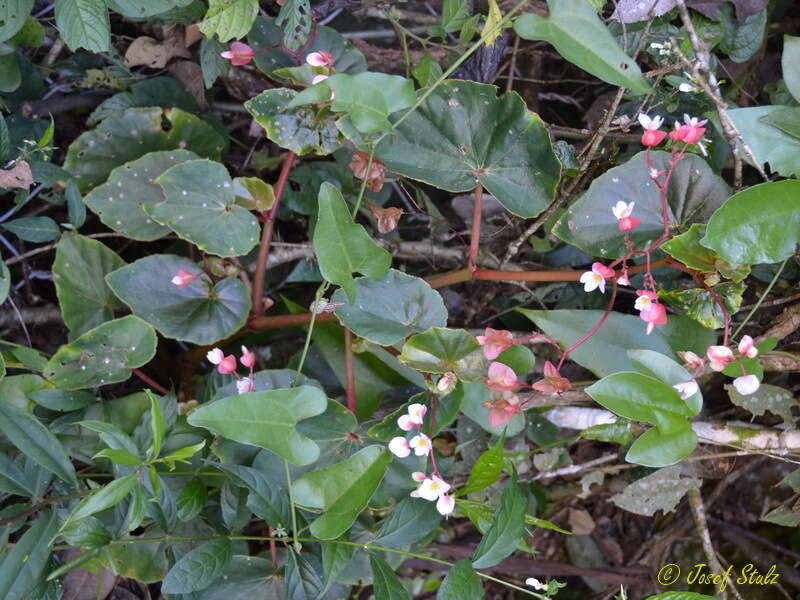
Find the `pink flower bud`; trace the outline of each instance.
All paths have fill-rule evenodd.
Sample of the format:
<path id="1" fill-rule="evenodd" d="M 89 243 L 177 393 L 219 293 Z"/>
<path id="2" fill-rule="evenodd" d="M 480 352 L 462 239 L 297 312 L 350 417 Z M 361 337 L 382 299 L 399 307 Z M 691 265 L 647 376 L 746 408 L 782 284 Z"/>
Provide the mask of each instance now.
<path id="1" fill-rule="evenodd" d="M 714 371 L 723 371 L 728 364 L 734 360 L 734 356 L 732 350 L 726 346 L 720 346 L 709 346 L 706 353 L 709 360 L 710 366 Z"/>
<path id="2" fill-rule="evenodd" d="M 755 346 L 752 336 L 746 335 L 741 338 L 738 347 L 739 353 L 749 358 L 755 358 L 758 354 L 758 350 Z"/>
<path id="3" fill-rule="evenodd" d="M 245 346 L 241 346 L 242 355 L 240 361 L 243 366 L 247 368 L 251 368 L 255 365 L 256 357 L 254 353 L 248 350 Z"/>
<path id="4" fill-rule="evenodd" d="M 200 277 L 200 273 L 194 274 L 190 272 L 183 270 L 178 270 L 175 276 L 171 279 L 171 283 L 177 286 L 180 290 L 184 288 L 191 284 L 194 280 Z"/>
<path id="5" fill-rule="evenodd" d="M 220 53 L 222 57 L 230 60 L 232 65 L 237 66 L 242 66 L 247 64 L 252 60 L 255 55 L 254 50 L 248 45 L 242 42 L 236 41 L 230 44 L 229 50 Z"/>
<path id="6" fill-rule="evenodd" d="M 409 456 L 411 452 L 411 449 L 408 442 L 405 437 L 399 436 L 394 438 L 389 442 L 388 447 L 391 453 L 400 458 L 404 458 Z"/>
<path id="7" fill-rule="evenodd" d="M 505 391 L 515 391 L 519 386 L 516 373 L 511 368 L 504 364 L 499 362 L 492 362 L 489 367 L 486 382 L 487 387 L 492 390 Z"/>
<path id="8" fill-rule="evenodd" d="M 483 348 L 484 357 L 488 360 L 494 360 L 505 350 L 514 344 L 512 332 L 505 330 L 497 330 L 487 327 L 484 335 L 475 336 L 477 341 Z"/>
<path id="9" fill-rule="evenodd" d="M 455 499 L 451 496 L 447 494 L 442 494 L 437 501 L 436 508 L 441 515 L 446 516 L 450 514 L 454 511 L 455 505 Z"/>
<path id="10" fill-rule="evenodd" d="M 221 363 L 224 358 L 224 354 L 221 349 L 215 348 L 207 353 L 206 357 L 208 361 L 212 364 L 217 365 Z"/>
<path id="11" fill-rule="evenodd" d="M 661 130 L 645 130 L 642 135 L 641 144 L 648 147 L 658 146 L 664 139 L 667 135 L 667 133 Z"/>
<path id="12" fill-rule="evenodd" d="M 635 229 L 640 224 L 640 219 L 635 217 L 629 216 L 623 218 L 619 220 L 618 226 L 620 231 L 629 231 Z"/>
<path id="13" fill-rule="evenodd" d="M 333 66 L 334 60 L 333 55 L 327 52 L 314 52 L 307 55 L 306 60 L 307 64 L 317 67 L 323 67 L 330 68 Z"/>
<path id="14" fill-rule="evenodd" d="M 237 363 L 235 355 L 228 355 L 223 358 L 217 366 L 217 369 L 220 374 L 231 374 L 236 371 Z"/>

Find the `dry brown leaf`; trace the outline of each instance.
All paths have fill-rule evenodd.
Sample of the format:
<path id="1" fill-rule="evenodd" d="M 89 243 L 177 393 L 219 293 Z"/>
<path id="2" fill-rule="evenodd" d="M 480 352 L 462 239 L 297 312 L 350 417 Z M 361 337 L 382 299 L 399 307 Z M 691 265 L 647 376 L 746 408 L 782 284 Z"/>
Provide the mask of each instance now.
<path id="1" fill-rule="evenodd" d="M 378 231 L 382 234 L 388 233 L 396 229 L 399 219 L 405 212 L 400 208 L 393 207 L 387 208 L 383 208 L 373 203 L 367 203 L 373 215 L 378 221 Z"/>
<path id="2" fill-rule="evenodd" d="M 170 73 L 184 85 L 189 93 L 193 96 L 202 110 L 207 106 L 205 94 L 205 90 L 202 73 L 202 69 L 197 63 L 190 61 L 180 61 L 170 65 L 168 69 Z"/>
<path id="3" fill-rule="evenodd" d="M 185 47 L 182 36 L 173 35 L 161 42 L 151 37 L 143 36 L 136 38 L 129 46 L 125 54 L 125 63 L 127 67 L 140 66 L 145 66 L 155 69 L 164 68 L 171 59 L 177 57 L 188 59 L 191 55 Z"/>
<path id="4" fill-rule="evenodd" d="M 569 509 L 569 515 L 568 520 L 570 529 L 574 535 L 590 535 L 595 528 L 595 523 L 591 515 L 586 510 L 573 509 Z"/>
<path id="5" fill-rule="evenodd" d="M 184 47 L 188 48 L 195 44 L 203 38 L 203 35 L 199 28 L 198 24 L 191 24 L 186 26 L 184 34 Z"/>
<path id="6" fill-rule="evenodd" d="M 367 177 L 367 189 L 373 192 L 377 192 L 381 190 L 384 184 L 385 170 L 385 166 L 381 161 L 374 157 L 369 168 L 369 173 L 367 176 L 367 167 L 369 164 L 369 154 L 360 151 L 356 151 L 352 158 L 349 166 L 356 178 L 363 180 Z"/>
<path id="7" fill-rule="evenodd" d="M 0 169 L 0 188 L 12 189 L 16 188 L 23 189 L 28 189 L 34 182 L 29 164 L 25 161 L 18 161 L 11 169 L 7 170 Z"/>

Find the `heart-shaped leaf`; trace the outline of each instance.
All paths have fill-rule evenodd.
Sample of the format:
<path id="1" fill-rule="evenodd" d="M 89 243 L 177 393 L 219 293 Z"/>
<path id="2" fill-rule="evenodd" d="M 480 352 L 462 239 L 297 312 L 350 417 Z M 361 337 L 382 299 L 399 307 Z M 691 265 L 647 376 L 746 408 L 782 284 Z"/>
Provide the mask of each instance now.
<path id="1" fill-rule="evenodd" d="M 655 427 L 647 430 L 632 444 L 627 453 L 625 458 L 627 462 L 656 468 L 668 466 L 677 463 L 691 454 L 697 445 L 697 437 L 688 421 L 682 421 L 683 425 L 678 429 L 666 433 Z"/>
<path id="2" fill-rule="evenodd" d="M 744 279 L 750 272 L 750 265 L 743 265 L 733 264 L 722 258 L 714 251 L 701 245 L 700 241 L 706 233 L 706 225 L 694 224 L 687 231 L 670 239 L 660 247 L 671 256 L 692 269 L 708 273 L 719 272 L 722 276 L 738 282 Z"/>
<path id="3" fill-rule="evenodd" d="M 625 53 L 589 3 L 584 0 L 548 0 L 549 18 L 531 12 L 523 14 L 515 20 L 514 29 L 522 38 L 530 40 L 544 40 L 553 45 L 562 57 L 606 82 L 643 94 L 651 93 L 652 89 L 642 75 L 641 70 L 633 59 Z"/>
<path id="4" fill-rule="evenodd" d="M 193 160 L 171 167 L 155 180 L 163 189 L 165 201 L 159 204 L 144 207 L 146 213 L 158 222 L 172 229 L 178 236 L 195 244 L 202 250 L 223 257 L 240 256 L 248 253 L 257 243 L 260 233 L 258 222 L 250 212 L 237 204 L 233 183 L 226 169 L 222 164 L 208 160 Z"/>
<path id="5" fill-rule="evenodd" d="M 323 391 L 318 388 L 309 386 L 300 386 L 296 388 L 247 393 L 227 397 L 199 407 L 189 414 L 188 422 L 192 425 L 209 429 L 225 438 L 271 450 L 291 463 L 300 465 L 311 464 L 319 458 L 319 447 L 314 442 L 297 431 L 297 422 L 324 413 L 328 403 Z"/>
<path id="6" fill-rule="evenodd" d="M 660 293 L 660 298 L 686 315 L 704 326 L 713 329 L 723 328 L 725 321 L 725 316 L 716 299 L 721 300 L 729 315 L 739 311 L 742 301 L 742 296 L 746 288 L 745 282 L 724 282 L 711 288 L 716 297 L 708 290 L 700 288 L 671 290 Z"/>
<path id="7" fill-rule="evenodd" d="M 290 103 L 297 95 L 296 91 L 285 88 L 266 90 L 245 103 L 245 107 L 266 132 L 268 138 L 280 146 L 301 155 L 313 152 L 320 155 L 330 154 L 341 146 L 343 137 L 337 127 L 334 116 L 325 111 L 318 111 L 311 107 L 289 107 Z"/>
<path id="8" fill-rule="evenodd" d="M 706 234 L 701 243 L 729 261 L 744 264 L 772 263 L 779 262 L 793 255 L 797 243 L 800 239 L 800 181 L 788 180 L 760 184 L 736 193 L 712 216 L 707 228 Z"/>
<path id="9" fill-rule="evenodd" d="M 120 319 L 107 322 L 83 334 L 69 344 L 61 346 L 48 362 L 43 372 L 44 377 L 63 389 L 74 390 L 110 384 L 128 379 L 133 369 L 143 366 L 154 357 L 157 339 L 155 332 L 149 324 L 136 316 L 131 315 Z"/>
<path id="10" fill-rule="evenodd" d="M 513 92 L 497 97 L 497 87 L 466 81 L 451 80 L 443 83 L 413 112 L 408 115 L 377 147 L 376 154 L 391 170 L 451 192 L 464 192 L 474 189 L 477 180 L 510 212 L 523 217 L 535 217 L 551 204 L 560 175 L 560 164 L 553 151 L 547 131 L 539 117 L 527 109 L 521 97 Z"/>
<path id="11" fill-rule="evenodd" d="M 362 226 L 354 222 L 340 191 L 329 183 L 323 183 L 320 189 L 318 219 L 313 236 L 313 243 L 321 274 L 327 281 L 342 286 L 351 303 L 356 301 L 356 286 L 352 274 L 358 272 L 375 279 L 382 278 L 387 272 L 391 263 L 391 256 L 387 251 L 376 244 Z"/>
<path id="12" fill-rule="evenodd" d="M 762 166 L 768 163 L 771 170 L 786 177 L 792 177 L 800 172 L 800 138 L 790 134 L 778 127 L 769 124 L 765 120 L 790 107 L 772 105 L 735 109 L 729 111 L 729 115 L 740 134 L 751 150 L 757 163 Z"/>
<path id="13" fill-rule="evenodd" d="M 82 201 L 97 215 L 104 224 L 130 238 L 142 241 L 151 241 L 160 238 L 169 233 L 169 229 L 157 223 L 144 212 L 143 207 L 160 203 L 165 200 L 162 189 L 154 180 L 170 167 L 199 157 L 192 152 L 180 149 L 176 150 L 150 152 L 135 160 L 115 168 L 111 172 L 107 182 L 93 189 Z"/>
<path id="14" fill-rule="evenodd" d="M 131 108 L 112 115 L 105 119 L 93 130 L 83 133 L 69 146 L 63 167 L 73 174 L 82 192 L 105 181 L 113 169 L 153 151 L 179 149 L 184 148 L 204 157 L 215 159 L 221 158 L 227 142 L 216 129 L 197 117 L 176 108 L 165 109 L 151 107 L 147 108 Z M 170 123 L 168 129 L 164 129 L 163 121 Z"/>
<path id="15" fill-rule="evenodd" d="M 125 308 L 108 286 L 104 278 L 106 274 L 125 265 L 124 261 L 114 252 L 100 242 L 77 234 L 67 234 L 62 237 L 56 248 L 56 255 L 52 268 L 55 286 L 64 322 L 70 330 L 71 336 L 76 337 L 114 317 L 114 311 Z"/>
<path id="16" fill-rule="evenodd" d="M 408 339 L 404 345 L 400 357 L 402 363 L 412 368 L 423 372 L 434 373 L 455 372 L 460 379 L 475 380 L 485 375 L 485 361 L 479 345 L 474 337 L 465 330 L 434 327 L 424 332 L 415 335 Z"/>
<path id="17" fill-rule="evenodd" d="M 382 480 L 391 456 L 384 446 L 373 445 L 362 449 L 346 459 L 324 468 L 308 473 L 295 482 L 293 488 L 295 503 L 313 510 L 319 510 L 324 513 L 311 524 L 310 531 L 313 536 L 323 539 L 335 539 L 348 530 L 357 517 L 364 508 Z"/>
<path id="18" fill-rule="evenodd" d="M 232 334 L 244 325 L 251 306 L 250 297 L 242 282 L 235 278 L 223 279 L 215 284 L 190 260 L 173 255 L 153 255 L 141 259 L 107 275 L 106 280 L 116 295 L 132 309 L 133 313 L 146 320 L 165 336 L 188 341 L 198 344 L 211 344 Z M 200 276 L 183 289 L 171 283 L 171 279 L 180 269 Z"/>
<path id="19" fill-rule="evenodd" d="M 626 253 L 624 238 L 619 230 L 618 222 L 611 209 L 618 201 L 635 202 L 633 216 L 641 220 L 639 226 L 629 233 L 636 249 L 643 249 L 663 232 L 662 209 L 658 191 L 650 178 L 646 160 L 647 152 L 641 152 L 622 165 L 609 170 L 594 180 L 587 191 L 562 215 L 553 230 L 558 237 L 592 255 L 605 258 L 618 258 Z M 667 198 L 670 227 L 682 229 L 695 222 L 705 222 L 728 198 L 728 187 L 722 179 L 713 173 L 705 160 L 695 155 L 687 155 L 677 164 L 669 183 Z M 668 152 L 649 152 L 653 167 L 659 170 L 667 170 L 671 156 Z"/>
<path id="20" fill-rule="evenodd" d="M 382 279 L 361 278 L 355 279 L 355 290 L 356 302 L 348 305 L 345 293 L 338 289 L 331 300 L 335 302 L 345 302 L 335 312 L 341 323 L 354 333 L 374 343 L 384 346 L 390 346 L 412 334 L 421 332 L 433 327 L 445 327 L 447 320 L 447 312 L 441 296 L 422 279 L 408 275 L 392 268 Z"/>
<path id="21" fill-rule="evenodd" d="M 650 350 L 634 349 L 627 352 L 628 358 L 635 369 L 645 375 L 656 378 L 671 386 L 691 380 L 693 376 L 681 365 L 666 355 Z M 700 413 L 703 400 L 700 390 L 684 401 L 692 412 L 692 417 Z"/>

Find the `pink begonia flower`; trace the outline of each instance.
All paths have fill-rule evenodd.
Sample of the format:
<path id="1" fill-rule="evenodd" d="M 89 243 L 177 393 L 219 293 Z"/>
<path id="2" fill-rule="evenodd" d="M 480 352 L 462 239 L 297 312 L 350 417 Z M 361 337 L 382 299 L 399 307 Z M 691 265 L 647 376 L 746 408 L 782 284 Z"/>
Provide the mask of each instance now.
<path id="1" fill-rule="evenodd" d="M 690 369 L 694 370 L 702 368 L 704 363 L 703 359 L 693 352 L 689 351 L 680 351 L 676 352 L 686 365 Z"/>
<path id="2" fill-rule="evenodd" d="M 499 362 L 492 362 L 488 369 L 488 377 L 486 381 L 486 385 L 490 390 L 507 391 L 515 391 L 519 386 L 516 373 L 511 368 L 504 364 Z"/>
<path id="3" fill-rule="evenodd" d="M 225 356 L 222 350 L 218 348 L 215 348 L 208 352 L 207 351 L 206 359 L 212 364 L 217 365 L 221 363 Z"/>
<path id="4" fill-rule="evenodd" d="M 200 277 L 200 273 L 196 274 L 183 270 L 178 270 L 175 276 L 171 279 L 171 283 L 181 289 L 185 288 L 189 285 L 196 279 Z"/>
<path id="5" fill-rule="evenodd" d="M 228 355 L 223 358 L 217 366 L 217 371 L 221 374 L 230 374 L 235 373 L 237 366 L 237 361 L 235 355 Z"/>
<path id="6" fill-rule="evenodd" d="M 697 117 L 690 117 L 684 113 L 684 123 L 675 122 L 674 130 L 668 134 L 671 140 L 678 141 L 682 141 L 689 145 L 697 143 L 703 136 L 706 130 L 703 126 L 708 120 L 698 121 Z"/>
<path id="7" fill-rule="evenodd" d="M 236 386 L 238 394 L 242 394 L 247 393 L 254 391 L 254 383 L 252 378 L 248 377 L 244 377 L 236 381 Z"/>
<path id="8" fill-rule="evenodd" d="M 483 348 L 483 354 L 487 360 L 494 360 L 505 350 L 514 344 L 512 332 L 505 330 L 497 330 L 487 327 L 485 331 L 485 335 L 480 335 L 476 336 L 476 340 Z"/>
<path id="9" fill-rule="evenodd" d="M 425 434 L 420 432 L 408 442 L 409 447 L 414 450 L 415 456 L 428 456 L 432 449 L 432 443 L 430 438 Z"/>
<path id="10" fill-rule="evenodd" d="M 741 376 L 734 379 L 733 384 L 738 393 L 742 395 L 749 395 L 757 391 L 760 385 L 760 383 L 756 375 L 750 374 L 748 375 Z"/>
<path id="11" fill-rule="evenodd" d="M 435 501 L 450 490 L 451 486 L 436 475 L 432 475 L 430 478 L 426 477 L 422 482 L 415 492 L 412 492 L 412 496 L 422 498 L 429 501 Z"/>
<path id="12" fill-rule="evenodd" d="M 400 458 L 405 458 L 409 456 L 411 452 L 411 449 L 409 443 L 404 436 L 398 436 L 391 439 L 388 445 L 388 447 L 391 453 Z"/>
<path id="13" fill-rule="evenodd" d="M 618 223 L 619 230 L 623 232 L 632 230 L 638 227 L 640 223 L 640 219 L 633 217 L 625 217 L 620 219 Z"/>
<path id="14" fill-rule="evenodd" d="M 706 354 L 710 364 L 711 369 L 718 372 L 723 371 L 728 364 L 734 360 L 734 355 L 731 349 L 726 346 L 720 346 L 708 346 Z"/>
<path id="15" fill-rule="evenodd" d="M 634 305 L 634 309 L 641 311 L 649 310 L 652 303 L 657 301 L 658 297 L 656 293 L 649 290 L 637 290 L 636 292 L 637 298 Z"/>
<path id="16" fill-rule="evenodd" d="M 307 64 L 317 67 L 324 67 L 328 68 L 332 67 L 334 62 L 333 55 L 327 52 L 314 52 L 307 55 L 306 60 Z"/>
<path id="17" fill-rule="evenodd" d="M 329 76 L 324 74 L 321 74 L 314 76 L 312 80 L 312 85 L 315 85 L 329 78 Z"/>
<path id="18" fill-rule="evenodd" d="M 398 426 L 403 430 L 408 431 L 423 424 L 427 409 L 426 405 L 415 403 L 408 406 L 407 413 L 398 418 Z"/>
<path id="19" fill-rule="evenodd" d="M 699 387 L 695 380 L 693 379 L 683 382 L 671 386 L 678 391 L 682 400 L 686 400 L 695 394 L 699 391 Z"/>
<path id="20" fill-rule="evenodd" d="M 255 365 L 256 359 L 255 353 L 249 350 L 245 346 L 241 346 L 242 355 L 240 359 L 241 364 L 245 367 L 251 368 Z"/>
<path id="21" fill-rule="evenodd" d="M 599 288 L 602 294 L 605 290 L 605 279 L 614 276 L 615 274 L 614 270 L 607 267 L 598 261 L 592 264 L 591 271 L 584 272 L 579 279 L 580 283 L 584 283 L 584 292 L 590 292 Z"/>
<path id="22" fill-rule="evenodd" d="M 418 483 L 420 483 L 427 479 L 427 475 L 425 473 L 416 471 L 418 472 L 412 472 L 411 476 L 414 481 Z"/>
<path id="23" fill-rule="evenodd" d="M 656 325 L 665 325 L 667 322 L 667 316 L 666 309 L 663 304 L 653 301 L 646 310 L 640 311 L 640 319 L 648 323 L 646 330 L 648 336 L 654 329 Z"/>
<path id="24" fill-rule="evenodd" d="M 633 209 L 635 205 L 635 202 L 626 203 L 620 199 L 612 208 L 612 212 L 617 220 L 627 217 L 631 216 Z"/>
<path id="25" fill-rule="evenodd" d="M 740 354 L 749 358 L 755 358 L 759 353 L 757 348 L 755 347 L 753 338 L 748 335 L 744 335 L 741 339 L 738 346 L 738 350 Z"/>
<path id="26" fill-rule="evenodd" d="M 493 397 L 498 396 L 494 401 L 485 403 L 488 407 L 488 422 L 491 427 L 501 427 L 509 422 L 515 414 L 521 412 L 519 405 L 519 399 L 513 392 L 507 391 L 492 393 Z"/>
<path id="27" fill-rule="evenodd" d="M 222 57 L 230 60 L 233 66 L 242 66 L 247 64 L 252 60 L 255 55 L 255 51 L 248 45 L 239 41 L 235 41 L 230 44 L 229 50 L 220 53 Z"/>
<path id="28" fill-rule="evenodd" d="M 446 516 L 450 514 L 454 511 L 455 505 L 455 499 L 451 496 L 447 494 L 442 494 L 437 501 L 436 508 L 441 515 Z"/>
<path id="29" fill-rule="evenodd" d="M 644 131 L 641 140 L 642 145 L 650 147 L 659 145 L 663 141 L 667 134 L 665 131 L 661 131 L 660 128 L 664 122 L 664 118 L 657 116 L 651 119 L 648 115 L 641 113 L 638 116 L 638 120 L 644 129 Z"/>
<path id="30" fill-rule="evenodd" d="M 627 271 L 623 271 L 623 274 L 618 277 L 617 280 L 617 284 L 621 286 L 630 286 L 631 284 L 630 280 L 628 276 Z"/>
<path id="31" fill-rule="evenodd" d="M 455 373 L 451 372 L 447 372 L 441 376 L 437 382 L 436 387 L 437 391 L 442 395 L 448 395 L 454 390 L 456 385 L 457 385 L 458 379 Z"/>
<path id="32" fill-rule="evenodd" d="M 546 361 L 544 365 L 544 378 L 534 383 L 531 387 L 540 392 L 554 395 L 567 390 L 571 389 L 571 384 L 569 380 L 561 376 L 559 372 L 556 368 L 550 361 Z"/>

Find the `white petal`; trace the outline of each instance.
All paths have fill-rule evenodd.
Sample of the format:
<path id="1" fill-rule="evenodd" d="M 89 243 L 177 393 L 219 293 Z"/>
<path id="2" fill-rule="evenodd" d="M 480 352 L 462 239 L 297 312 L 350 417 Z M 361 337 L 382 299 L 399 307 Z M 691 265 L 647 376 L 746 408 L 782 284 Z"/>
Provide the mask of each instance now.
<path id="1" fill-rule="evenodd" d="M 752 374 L 742 376 L 734 379 L 733 384 L 739 394 L 744 395 L 748 395 L 753 393 L 758 390 L 760 383 L 757 377 Z"/>
<path id="2" fill-rule="evenodd" d="M 396 456 L 400 458 L 404 458 L 409 456 L 411 451 L 408 441 L 402 436 L 399 436 L 394 438 L 389 442 L 388 447 L 391 452 Z"/>
<path id="3" fill-rule="evenodd" d="M 453 512 L 455 505 L 455 499 L 447 494 L 443 494 L 438 500 L 436 506 L 437 511 L 442 515 L 446 516 Z"/>

